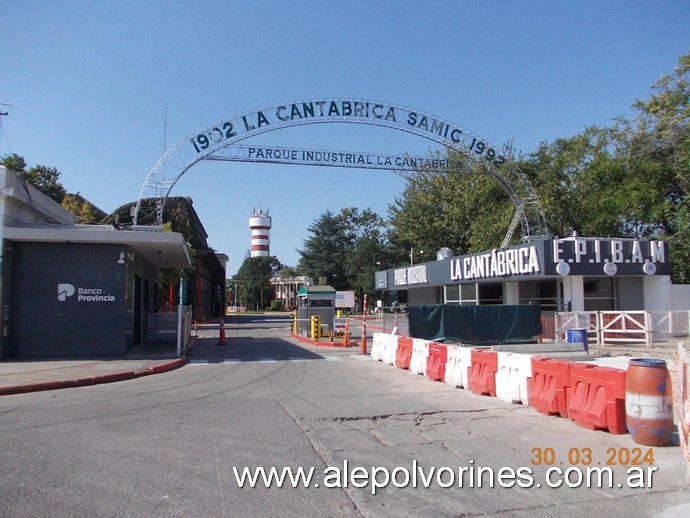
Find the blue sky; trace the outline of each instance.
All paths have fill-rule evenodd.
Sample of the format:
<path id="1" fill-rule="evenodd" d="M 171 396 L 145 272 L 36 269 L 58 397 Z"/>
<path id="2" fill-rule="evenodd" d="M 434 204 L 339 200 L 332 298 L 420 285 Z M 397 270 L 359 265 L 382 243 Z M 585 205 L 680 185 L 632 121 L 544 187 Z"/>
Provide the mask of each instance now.
<path id="1" fill-rule="evenodd" d="M 0 102 L 9 115 L 1 119 L 0 154 L 18 153 L 31 165 L 42 164 L 58 168 L 67 191 L 78 192 L 107 212 L 136 199 L 149 172 L 166 149 L 216 121 L 278 103 L 309 98 L 362 98 L 409 106 L 450 121 L 499 146 L 511 139 L 517 149 L 529 154 L 541 142 L 572 136 L 591 124 L 608 125 L 617 115 L 631 115 L 630 104 L 649 95 L 651 85 L 663 74 L 672 72 L 679 55 L 690 51 L 690 2 L 612 1 L 339 1 L 72 1 L 0 0 Z M 386 171 L 219 162 L 203 162 L 190 169 L 175 186 L 171 195 L 191 196 L 215 250 L 230 255 L 228 273 L 234 275 L 249 251 L 250 235 L 247 221 L 253 207 L 269 208 L 273 219 L 271 252 L 287 265 L 296 265 L 309 225 L 327 210 L 336 212 L 345 207 L 369 208 L 383 215 L 404 186 L 399 176 Z M 404 133 L 362 125 L 315 125 L 275 131 L 245 142 L 344 151 L 425 154 L 431 143 Z"/>

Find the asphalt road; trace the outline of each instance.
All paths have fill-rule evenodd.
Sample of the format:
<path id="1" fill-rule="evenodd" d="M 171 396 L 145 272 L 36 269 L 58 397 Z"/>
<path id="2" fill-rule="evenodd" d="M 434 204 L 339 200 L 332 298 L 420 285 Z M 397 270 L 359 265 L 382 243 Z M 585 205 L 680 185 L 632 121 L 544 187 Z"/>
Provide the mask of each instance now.
<path id="1" fill-rule="evenodd" d="M 646 456 L 650 448 L 637 446 L 628 435 L 615 435 L 583 429 L 566 419 L 541 415 L 532 409 L 452 388 L 371 360 L 354 349 L 315 348 L 289 338 L 288 323 L 268 316 L 228 318 L 226 346 L 217 345 L 217 331 L 201 329 L 189 364 L 173 372 L 112 384 L 0 397 L 0 516 L 415 516 L 424 515 L 447 516 L 690 516 L 690 496 L 686 464 L 678 447 L 655 448 L 640 467 L 652 487 L 628 488 L 626 470 L 631 469 L 636 447 Z M 315 468 L 310 487 L 264 487 L 262 480 L 255 488 L 239 486 L 235 471 L 241 476 L 243 468 Z M 554 473 L 548 481 L 561 487 L 548 487 L 545 476 L 548 468 L 570 469 L 570 485 L 585 468 L 586 456 L 590 466 L 611 467 L 615 487 L 570 487 Z M 374 488 L 371 480 L 385 482 L 385 467 L 397 486 Z"/>

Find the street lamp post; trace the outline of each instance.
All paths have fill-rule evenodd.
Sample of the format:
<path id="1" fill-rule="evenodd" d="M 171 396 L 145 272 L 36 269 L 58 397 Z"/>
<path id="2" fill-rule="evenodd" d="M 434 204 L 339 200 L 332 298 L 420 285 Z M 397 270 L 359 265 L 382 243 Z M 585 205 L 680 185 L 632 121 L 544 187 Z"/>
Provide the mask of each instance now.
<path id="1" fill-rule="evenodd" d="M 414 263 L 414 248 L 412 247 L 411 246 L 409 255 L 410 259 L 410 264 L 413 265 Z M 422 249 L 418 252 L 421 254 L 425 253 L 424 252 Z"/>

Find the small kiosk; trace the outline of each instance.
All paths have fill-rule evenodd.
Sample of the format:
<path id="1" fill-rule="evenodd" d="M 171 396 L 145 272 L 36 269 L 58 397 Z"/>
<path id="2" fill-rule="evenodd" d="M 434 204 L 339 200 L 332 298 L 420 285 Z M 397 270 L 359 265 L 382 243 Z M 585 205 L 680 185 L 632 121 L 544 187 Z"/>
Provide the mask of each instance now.
<path id="1" fill-rule="evenodd" d="M 328 285 L 321 285 L 319 286 L 302 286 L 298 292 L 298 333 L 302 335 L 309 335 L 311 317 L 318 316 L 322 325 L 326 325 L 329 331 L 333 329 L 333 320 L 335 316 L 335 312 L 336 290 Z"/>

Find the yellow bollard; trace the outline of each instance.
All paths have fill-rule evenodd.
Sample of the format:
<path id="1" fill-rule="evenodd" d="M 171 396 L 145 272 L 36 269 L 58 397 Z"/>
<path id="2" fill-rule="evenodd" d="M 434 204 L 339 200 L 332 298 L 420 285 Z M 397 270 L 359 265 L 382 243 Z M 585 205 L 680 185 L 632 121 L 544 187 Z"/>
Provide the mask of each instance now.
<path id="1" fill-rule="evenodd" d="M 321 336 L 320 317 L 317 315 L 313 315 L 311 318 L 311 336 L 312 340 L 317 341 L 319 340 Z"/>

